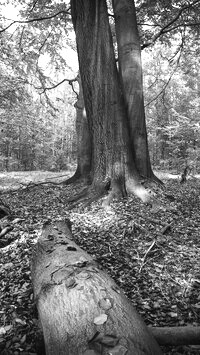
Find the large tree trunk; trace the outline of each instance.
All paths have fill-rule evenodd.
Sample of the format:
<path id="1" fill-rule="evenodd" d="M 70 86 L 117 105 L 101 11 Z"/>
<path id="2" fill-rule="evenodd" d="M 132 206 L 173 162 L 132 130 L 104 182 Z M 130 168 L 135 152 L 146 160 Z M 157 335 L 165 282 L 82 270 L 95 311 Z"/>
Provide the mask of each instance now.
<path id="1" fill-rule="evenodd" d="M 92 169 L 93 185 L 98 187 L 111 181 L 112 192 L 112 196 L 121 193 L 123 196 L 127 192 L 134 193 L 146 202 L 149 198 L 148 194 L 144 188 L 139 184 L 139 175 L 135 164 L 131 140 L 129 133 L 129 127 L 127 113 L 122 89 L 119 78 L 119 74 L 116 65 L 112 40 L 108 18 L 106 0 L 71 0 L 72 16 L 76 37 L 80 71 L 82 82 L 84 99 L 86 111 L 92 135 Z"/>
<path id="2" fill-rule="evenodd" d="M 138 355 L 147 354 L 158 355 L 162 353 L 159 347 L 148 329 L 134 308 L 111 278 L 98 266 L 91 257 L 73 242 L 70 230 L 65 222 L 58 222 L 54 225 L 45 224 L 42 234 L 34 248 L 32 266 L 32 278 L 35 298 L 44 336 L 46 352 L 47 355 L 80 355 L 115 354 Z"/>
<path id="3" fill-rule="evenodd" d="M 128 114 L 128 118 L 129 122 L 131 139 L 133 144 L 135 155 L 135 161 L 138 173 L 146 177 L 153 177 L 151 167 L 147 139 L 144 105 L 143 90 L 141 52 L 140 41 L 138 32 L 134 0 L 112 0 L 113 8 L 115 19 L 116 36 L 118 47 L 118 55 L 119 71 L 122 84 L 125 101 Z"/>

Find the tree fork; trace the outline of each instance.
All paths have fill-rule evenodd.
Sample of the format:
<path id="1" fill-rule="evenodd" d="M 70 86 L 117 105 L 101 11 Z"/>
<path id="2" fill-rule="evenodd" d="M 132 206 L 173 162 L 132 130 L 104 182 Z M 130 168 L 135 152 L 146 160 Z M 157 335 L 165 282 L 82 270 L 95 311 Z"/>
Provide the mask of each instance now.
<path id="1" fill-rule="evenodd" d="M 114 354 L 118 353 L 129 355 L 135 354 L 158 355 L 162 353 L 154 338 L 128 299 L 114 282 L 91 257 L 73 242 L 68 222 L 58 222 L 54 224 L 45 223 L 42 234 L 34 248 L 32 262 L 32 276 L 34 295 L 43 332 L 47 355 L 64 355 Z"/>

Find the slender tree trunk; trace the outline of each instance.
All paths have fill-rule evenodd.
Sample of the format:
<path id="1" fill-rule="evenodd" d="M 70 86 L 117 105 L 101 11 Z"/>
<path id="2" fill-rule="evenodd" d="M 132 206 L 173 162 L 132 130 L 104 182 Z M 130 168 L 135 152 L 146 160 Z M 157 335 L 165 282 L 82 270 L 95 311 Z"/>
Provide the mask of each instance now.
<path id="1" fill-rule="evenodd" d="M 80 74 L 77 77 L 79 85 L 79 92 L 78 99 L 75 105 L 76 111 L 76 123 L 77 145 L 77 168 L 75 174 L 69 179 L 64 184 L 68 184 L 77 180 L 90 181 L 91 179 L 91 169 L 92 149 L 92 145 L 91 132 L 90 132 L 88 119 L 86 113 L 84 102 L 82 86 Z"/>
<path id="2" fill-rule="evenodd" d="M 76 108 L 76 112 L 77 116 L 76 120 L 77 142 L 77 151 L 78 153 L 77 158 L 77 162 L 78 168 L 80 172 L 80 176 L 84 179 L 88 179 L 90 174 L 91 166 L 91 136 L 89 128 L 88 120 L 85 109 L 81 79 L 79 74 L 78 78 L 79 86 L 79 96 L 75 106 Z"/>
<path id="3" fill-rule="evenodd" d="M 129 131 L 129 127 L 123 92 L 120 82 L 119 75 L 116 65 L 111 33 L 109 24 L 106 4 L 106 0 L 71 0 L 72 16 L 76 37 L 80 71 L 82 82 L 84 99 L 86 111 L 89 122 L 89 127 L 92 133 L 92 164 L 91 168 L 93 187 L 99 187 L 111 180 L 112 194 L 114 195 L 119 193 L 123 195 L 127 192 L 133 192 L 140 197 L 143 201 L 147 201 L 149 197 L 146 191 L 139 183 L 139 175 L 136 168 Z"/>
<path id="4" fill-rule="evenodd" d="M 153 176 L 151 168 L 147 139 L 144 104 L 141 53 L 140 41 L 138 32 L 135 7 L 133 0 L 112 0 L 114 14 L 115 16 L 115 21 L 116 35 L 118 47 L 118 51 L 119 71 L 122 84 L 128 117 L 129 122 L 131 139 L 135 155 L 135 161 L 137 169 L 140 175 L 151 178 Z"/>

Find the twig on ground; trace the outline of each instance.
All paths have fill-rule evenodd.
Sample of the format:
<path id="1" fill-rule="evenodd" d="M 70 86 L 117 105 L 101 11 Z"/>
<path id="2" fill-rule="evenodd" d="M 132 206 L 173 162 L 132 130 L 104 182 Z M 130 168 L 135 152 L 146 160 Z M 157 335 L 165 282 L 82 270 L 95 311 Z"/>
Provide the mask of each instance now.
<path id="1" fill-rule="evenodd" d="M 145 261 L 149 252 L 150 252 L 156 243 L 156 239 L 154 239 L 152 243 L 146 252 L 142 260 L 142 262 L 140 266 L 139 273 L 141 273 L 141 271 L 145 264 Z"/>
<path id="2" fill-rule="evenodd" d="M 44 182 L 33 183 L 35 182 L 30 182 L 27 184 L 20 183 L 20 185 L 21 185 L 23 189 L 28 189 L 30 188 L 39 186 L 48 184 L 53 185 L 60 185 L 64 182 L 60 182 L 56 183 L 58 182 L 46 181 L 42 181 Z"/>
<path id="3" fill-rule="evenodd" d="M 162 234 L 165 234 L 167 231 L 171 229 L 171 223 L 170 223 L 166 225 L 161 229 L 160 233 Z"/>

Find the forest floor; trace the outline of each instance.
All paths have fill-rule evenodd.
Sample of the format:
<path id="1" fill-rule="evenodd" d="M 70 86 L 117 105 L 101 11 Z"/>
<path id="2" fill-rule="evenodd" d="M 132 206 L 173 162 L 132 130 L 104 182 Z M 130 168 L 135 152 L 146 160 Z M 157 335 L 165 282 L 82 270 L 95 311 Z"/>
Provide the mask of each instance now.
<path id="1" fill-rule="evenodd" d="M 0 280 L 1 284 L 0 303 L 0 355 L 32 355 L 37 354 L 38 332 L 38 320 L 34 304 L 30 274 L 31 249 L 40 234 L 43 223 L 48 220 L 58 220 L 68 218 L 73 222 L 72 230 L 75 242 L 81 247 L 94 256 L 124 291 L 148 325 L 157 326 L 169 326 L 200 325 L 200 220 L 199 216 L 200 206 L 200 178 L 190 178 L 185 184 L 181 184 L 176 176 L 162 175 L 165 186 L 153 188 L 158 204 L 152 207 L 144 204 L 133 196 L 125 200 L 114 201 L 109 209 L 103 209 L 101 200 L 86 208 L 78 207 L 68 211 L 67 198 L 80 191 L 83 186 L 77 185 L 66 186 L 49 184 L 33 185 L 32 182 L 37 183 L 53 177 L 64 175 L 64 173 L 46 173 L 40 175 L 27 173 L 26 180 L 28 187 L 24 187 L 25 177 L 22 173 L 6 173 L 0 174 L 1 194 L 1 200 L 9 206 L 13 215 L 9 220 L 5 217 L 1 220 L 3 228 L 8 223 L 14 229 L 4 237 L 12 240 L 11 244 L 0 249 Z M 183 346 L 175 348 L 163 348 L 164 354 L 200 354 L 200 346 Z M 11 192 L 6 191 L 8 187 L 13 188 Z"/>

